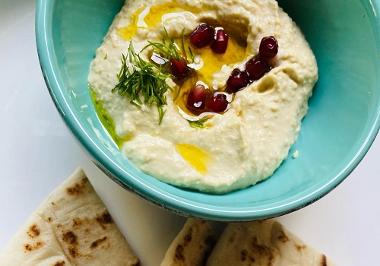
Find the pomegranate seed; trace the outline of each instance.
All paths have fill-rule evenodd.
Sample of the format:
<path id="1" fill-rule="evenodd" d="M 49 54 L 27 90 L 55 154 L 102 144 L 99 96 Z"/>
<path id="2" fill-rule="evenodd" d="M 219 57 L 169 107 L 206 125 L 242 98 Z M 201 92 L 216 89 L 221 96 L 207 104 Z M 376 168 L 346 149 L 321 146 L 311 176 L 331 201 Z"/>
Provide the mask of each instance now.
<path id="1" fill-rule="evenodd" d="M 210 44 L 213 40 L 215 33 L 215 29 L 211 26 L 210 26 L 205 23 L 201 23 L 203 24 L 198 25 L 196 29 L 191 33 L 190 37 L 190 41 L 194 46 L 198 48 L 202 48 Z"/>
<path id="2" fill-rule="evenodd" d="M 241 71 L 241 70 L 237 68 L 233 70 L 228 80 L 227 81 L 227 92 L 230 93 L 235 93 L 241 89 L 245 87 L 249 84 L 249 77 L 246 71 Z"/>
<path id="3" fill-rule="evenodd" d="M 257 57 L 249 60 L 246 64 L 246 70 L 249 76 L 249 77 L 252 81 L 257 80 L 258 80 L 264 76 L 265 74 L 269 72 L 271 68 L 265 60 L 258 57 Z"/>
<path id="4" fill-rule="evenodd" d="M 275 37 L 271 36 L 267 37 L 264 37 L 261 41 L 259 52 L 260 57 L 266 59 L 271 59 L 275 57 L 278 53 L 278 47 L 279 49 L 278 43 Z"/>
<path id="5" fill-rule="evenodd" d="M 198 114 L 202 113 L 205 109 L 207 99 L 210 98 L 210 90 L 206 89 L 204 85 L 199 84 L 194 87 L 191 90 L 188 96 L 187 101 L 187 106 L 189 110 L 196 114 Z"/>
<path id="6" fill-rule="evenodd" d="M 214 96 L 207 101 L 206 108 L 211 111 L 217 113 L 221 113 L 225 111 L 226 111 L 227 108 L 229 103 L 225 94 L 221 93 L 215 93 Z"/>
<path id="7" fill-rule="evenodd" d="M 229 37 L 228 36 L 225 32 L 223 28 L 217 30 L 214 38 L 214 42 L 212 43 L 211 48 L 215 53 L 221 54 L 225 53 L 227 48 L 228 44 Z"/>
<path id="8" fill-rule="evenodd" d="M 173 76 L 174 76 L 179 79 L 184 78 L 186 75 L 188 71 L 187 62 L 185 59 L 181 58 L 179 59 L 171 59 L 170 62 L 170 70 Z"/>

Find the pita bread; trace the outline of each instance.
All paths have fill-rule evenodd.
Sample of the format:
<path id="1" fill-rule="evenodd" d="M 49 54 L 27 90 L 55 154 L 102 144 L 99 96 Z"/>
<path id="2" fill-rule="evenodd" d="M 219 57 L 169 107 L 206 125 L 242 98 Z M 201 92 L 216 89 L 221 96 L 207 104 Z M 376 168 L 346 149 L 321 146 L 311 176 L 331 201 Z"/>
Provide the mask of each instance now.
<path id="1" fill-rule="evenodd" d="M 13 238 L 0 256 L 0 264 L 10 266 L 36 265 L 41 266 L 97 265 L 118 266 L 139 266 L 139 261 L 132 251 L 127 242 L 117 228 L 108 212 L 88 180 L 83 171 L 79 170 L 50 195 L 46 201 L 31 216 L 27 223 Z"/>
<path id="2" fill-rule="evenodd" d="M 198 266 L 205 265 L 206 260 L 216 241 L 220 233 L 218 226 L 216 223 L 191 218 L 188 219 L 183 228 L 171 244 L 160 266 Z"/>
<path id="3" fill-rule="evenodd" d="M 228 225 L 222 234 L 218 242 L 214 248 L 207 262 L 206 266 L 228 266 L 232 265 L 237 266 L 244 266 L 248 265 L 255 266 L 323 266 L 333 265 L 328 260 L 325 255 L 319 253 L 307 246 L 299 239 L 284 229 L 281 224 L 272 220 L 262 221 L 243 223 L 233 223 Z"/>

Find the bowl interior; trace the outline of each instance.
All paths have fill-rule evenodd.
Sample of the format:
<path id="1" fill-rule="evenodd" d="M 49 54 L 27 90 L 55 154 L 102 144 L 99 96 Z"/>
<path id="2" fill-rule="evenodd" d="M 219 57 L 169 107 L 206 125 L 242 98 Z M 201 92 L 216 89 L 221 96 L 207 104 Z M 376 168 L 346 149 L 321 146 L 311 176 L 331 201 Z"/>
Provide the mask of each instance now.
<path id="1" fill-rule="evenodd" d="M 97 118 L 89 95 L 87 79 L 90 64 L 96 49 L 101 43 L 115 15 L 123 4 L 123 0 L 67 0 L 61 1 L 39 0 L 37 12 L 37 37 L 42 67 L 53 98 L 63 117 L 76 136 L 94 158 L 96 162 L 120 183 L 126 185 L 151 200 L 174 210 L 211 219 L 228 220 L 245 220 L 262 218 L 282 214 L 303 206 L 321 197 L 341 182 L 362 158 L 376 135 L 378 124 L 380 91 L 378 78 L 379 74 L 379 43 L 378 22 L 376 16 L 378 9 L 377 2 L 353 0 L 326 0 L 314 1 L 280 0 L 280 4 L 300 26 L 316 55 L 320 71 L 320 78 L 310 102 L 310 110 L 303 122 L 301 134 L 291 151 L 299 150 L 301 156 L 297 159 L 288 158 L 271 178 L 253 187 L 225 195 L 210 195 L 182 189 L 160 182 L 153 177 L 142 173 L 122 155 Z"/>

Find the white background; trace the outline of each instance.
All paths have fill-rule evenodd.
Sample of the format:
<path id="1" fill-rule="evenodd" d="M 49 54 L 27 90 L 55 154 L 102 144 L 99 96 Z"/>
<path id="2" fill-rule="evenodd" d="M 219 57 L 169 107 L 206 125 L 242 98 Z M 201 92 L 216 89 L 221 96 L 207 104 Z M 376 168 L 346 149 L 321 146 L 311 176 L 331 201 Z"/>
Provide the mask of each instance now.
<path id="1" fill-rule="evenodd" d="M 157 208 L 126 192 L 100 173 L 91 163 L 60 118 L 49 96 L 40 71 L 36 51 L 34 33 L 34 0 L 0 0 L 0 178 L 0 250 L 43 199 L 75 169 L 80 166 L 87 170 L 96 189 L 105 202 L 114 218 L 145 265 L 150 266 L 158 265 L 168 245 L 183 223 L 184 219 Z M 309 207 L 280 219 L 289 229 L 313 246 L 328 254 L 338 265 L 349 266 L 367 266 L 379 265 L 378 255 L 380 242 L 380 159 L 380 139 L 378 139 L 362 163 L 346 181 L 326 197 Z"/>

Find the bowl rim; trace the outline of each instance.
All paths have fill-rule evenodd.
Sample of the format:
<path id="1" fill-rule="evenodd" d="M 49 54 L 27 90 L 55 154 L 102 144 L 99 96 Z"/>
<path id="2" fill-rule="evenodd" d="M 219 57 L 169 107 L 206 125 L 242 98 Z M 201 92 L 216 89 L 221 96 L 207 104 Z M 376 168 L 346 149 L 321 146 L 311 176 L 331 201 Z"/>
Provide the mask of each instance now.
<path id="1" fill-rule="evenodd" d="M 52 13 L 55 1 L 47 0 L 37 0 L 35 25 L 36 33 L 37 50 L 41 68 L 47 86 L 52 99 L 61 116 L 71 131 L 94 160 L 94 163 L 100 168 L 113 180 L 125 188 L 133 191 L 142 197 L 160 206 L 183 215 L 189 215 L 212 220 L 227 221 L 244 221 L 262 219 L 274 217 L 286 214 L 302 208 L 318 200 L 330 192 L 346 179 L 357 166 L 365 156 L 375 139 L 380 128 L 380 106 L 376 111 L 377 113 L 374 121 L 367 133 L 367 137 L 348 164 L 333 178 L 324 183 L 317 188 L 303 196 L 295 199 L 287 199 L 285 204 L 269 208 L 259 209 L 253 209 L 248 207 L 242 208 L 218 208 L 218 206 L 198 202 L 194 200 L 188 200 L 172 194 L 166 191 L 149 186 L 138 178 L 132 175 L 120 167 L 109 157 L 105 154 L 87 134 L 85 129 L 80 123 L 75 113 L 70 107 L 63 93 L 64 85 L 55 73 L 58 72 L 58 64 L 55 60 L 55 52 L 53 48 L 52 27 L 51 28 Z M 375 4 L 371 1 L 372 12 L 376 13 L 380 13 L 379 0 L 375 0 Z M 377 19 L 373 21 L 378 30 L 380 27 L 380 20 Z M 377 50 L 380 51 L 380 42 L 377 42 Z M 377 30 L 375 37 L 379 39 L 379 31 Z"/>

